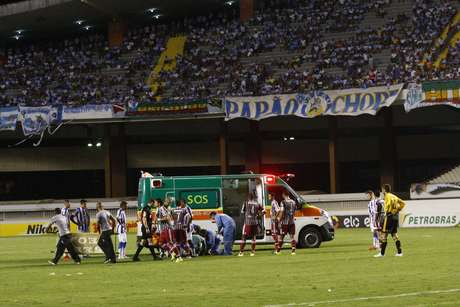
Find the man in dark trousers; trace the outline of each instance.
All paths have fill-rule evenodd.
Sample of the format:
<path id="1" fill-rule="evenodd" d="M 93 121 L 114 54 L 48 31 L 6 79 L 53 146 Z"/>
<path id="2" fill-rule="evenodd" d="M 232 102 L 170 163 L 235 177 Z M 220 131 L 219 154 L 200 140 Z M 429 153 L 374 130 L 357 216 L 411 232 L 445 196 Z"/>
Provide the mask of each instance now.
<path id="1" fill-rule="evenodd" d="M 141 228 L 142 234 L 142 238 L 138 245 L 135 255 L 133 257 L 133 261 L 140 261 L 139 255 L 143 248 L 145 247 L 149 249 L 152 256 L 155 261 L 159 259 L 156 254 L 154 248 L 152 240 L 153 228 L 151 207 L 153 204 L 158 205 L 156 201 L 150 200 L 147 205 L 142 209 L 141 214 L 141 221 L 142 225 Z"/>
<path id="2" fill-rule="evenodd" d="M 59 239 L 57 244 L 57 248 L 54 259 L 47 262 L 52 265 L 56 265 L 63 254 L 65 249 L 67 249 L 76 264 L 80 264 L 80 259 L 71 241 L 71 234 L 68 225 L 66 217 L 61 214 L 61 208 L 55 208 L 55 214 L 52 218 L 50 223 L 47 228 L 48 233 L 51 229 L 51 225 L 56 225 L 59 235 Z"/>
<path id="3" fill-rule="evenodd" d="M 77 225 L 78 229 L 78 231 L 82 233 L 86 233 L 90 232 L 90 216 L 88 212 L 87 207 L 86 200 L 82 199 L 80 202 L 80 207 L 75 210 L 74 214 L 70 216 L 71 221 Z"/>
<path id="4" fill-rule="evenodd" d="M 106 257 L 105 263 L 116 263 L 116 257 L 111 237 L 114 228 L 116 224 L 116 220 L 108 211 L 104 210 L 102 204 L 98 201 L 96 205 L 97 212 L 96 217 L 96 221 L 97 225 L 100 235 L 98 242 L 98 246 L 102 249 Z"/>

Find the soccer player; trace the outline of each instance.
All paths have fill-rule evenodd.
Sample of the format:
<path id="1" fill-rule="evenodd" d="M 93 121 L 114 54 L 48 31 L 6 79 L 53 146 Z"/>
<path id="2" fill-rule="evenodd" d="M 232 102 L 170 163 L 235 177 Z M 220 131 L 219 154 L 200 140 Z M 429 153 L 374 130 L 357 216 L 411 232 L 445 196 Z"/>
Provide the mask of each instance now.
<path id="1" fill-rule="evenodd" d="M 187 232 L 190 228 L 191 220 L 191 214 L 189 210 L 186 206 L 185 201 L 181 199 L 179 202 L 179 206 L 176 210 L 177 219 L 176 219 L 174 227 L 175 229 L 175 234 L 176 244 L 186 252 L 187 258 L 191 258 L 191 250 L 189 245 L 187 236 Z"/>
<path id="2" fill-rule="evenodd" d="M 127 202 L 123 200 L 120 204 L 120 208 L 118 209 L 116 218 L 118 222 L 116 230 L 117 229 L 119 245 L 118 250 L 119 248 L 119 259 L 123 259 L 126 258 L 127 231 L 126 218 Z"/>
<path id="3" fill-rule="evenodd" d="M 134 256 L 133 257 L 133 261 L 140 261 L 139 255 L 143 248 L 146 247 L 150 250 L 153 260 L 159 260 L 155 252 L 152 240 L 153 225 L 151 209 L 152 209 L 152 205 L 155 206 L 155 201 L 150 200 L 147 205 L 143 209 L 140 216 L 142 237 Z"/>
<path id="4" fill-rule="evenodd" d="M 278 247 L 279 241 L 280 230 L 279 223 L 281 209 L 279 205 L 279 204 L 275 198 L 274 194 L 270 193 L 269 195 L 269 199 L 271 202 L 270 218 L 271 222 L 271 230 L 273 241 L 274 239 L 275 254 L 277 254 Z"/>
<path id="5" fill-rule="evenodd" d="M 193 238 L 193 229 L 192 225 L 193 219 L 193 212 L 190 206 L 186 204 L 185 200 L 181 198 L 180 202 L 182 202 L 185 204 L 185 208 L 186 208 L 190 216 L 190 219 L 189 226 L 186 232 L 187 238 L 188 243 L 190 248 L 192 251 L 192 256 L 193 254 L 194 249 Z"/>
<path id="6" fill-rule="evenodd" d="M 388 234 L 391 234 L 396 246 L 397 250 L 395 256 L 399 257 L 403 256 L 401 245 L 401 243 L 397 234 L 397 231 L 399 223 L 399 213 L 405 206 L 405 202 L 393 194 L 391 192 L 391 186 L 388 184 L 384 184 L 382 187 L 382 192 L 384 196 L 384 210 L 385 214 L 383 223 L 382 228 L 381 240 L 380 244 L 381 249 L 380 253 L 373 257 L 384 257 L 387 244 L 387 240 Z"/>
<path id="7" fill-rule="evenodd" d="M 377 250 L 380 248 L 379 237 L 380 227 L 381 229 L 380 222 L 380 217 L 383 210 L 383 200 L 376 197 L 373 191 L 369 190 L 365 193 L 367 194 L 369 201 L 368 206 L 368 210 L 370 222 L 370 229 L 373 235 L 373 244 L 369 248 L 369 250 Z"/>
<path id="8" fill-rule="evenodd" d="M 279 238 L 279 245 L 278 243 L 276 254 L 280 254 L 284 238 L 289 233 L 291 240 L 291 255 L 296 255 L 295 225 L 295 218 L 296 204 L 289 196 L 289 192 L 285 190 L 282 194 L 283 199 L 280 205 L 280 212 L 281 220 L 280 218 L 281 230 L 281 234 Z"/>
<path id="9" fill-rule="evenodd" d="M 80 258 L 77 253 L 71 241 L 71 234 L 68 225 L 66 217 L 62 215 L 61 209 L 55 207 L 55 215 L 51 218 L 51 222 L 47 227 L 47 232 L 50 231 L 52 225 L 56 225 L 58 229 L 59 239 L 57 244 L 57 248 L 54 259 L 47 262 L 52 265 L 56 265 L 63 254 L 65 249 L 67 249 L 72 257 L 76 264 L 80 264 Z"/>
<path id="10" fill-rule="evenodd" d="M 69 228 L 70 230 L 70 205 L 71 207 L 69 200 L 64 200 L 64 206 L 61 210 L 61 215 L 63 215 L 65 217 L 67 225 Z"/>
<path id="11" fill-rule="evenodd" d="M 244 220 L 243 233 L 242 240 L 240 246 L 240 251 L 238 255 L 240 257 L 244 255 L 244 251 L 246 240 L 248 237 L 252 238 L 251 251 L 250 256 L 254 256 L 256 247 L 256 238 L 258 231 L 259 222 L 259 218 L 264 209 L 262 204 L 258 203 L 256 193 L 250 193 L 247 201 L 243 205 L 241 212 L 244 216 Z"/>
<path id="12" fill-rule="evenodd" d="M 217 227 L 217 233 L 223 235 L 224 250 L 221 255 L 230 256 L 232 255 L 232 249 L 235 237 L 235 232 L 236 226 L 235 221 L 228 215 L 223 213 L 218 215 L 215 211 L 210 212 L 210 216 L 212 223 L 216 223 Z"/>
<path id="13" fill-rule="evenodd" d="M 158 203 L 158 209 L 156 215 L 158 223 L 160 234 L 160 247 L 165 251 L 169 252 L 172 261 L 181 262 L 183 260 L 180 255 L 179 251 L 177 247 L 174 243 L 174 234 L 172 230 L 173 217 L 169 209 L 170 200 L 166 199 L 163 203 L 160 198 L 154 201 Z"/>
<path id="14" fill-rule="evenodd" d="M 116 224 L 116 221 L 109 211 L 104 210 L 102 204 L 99 202 L 97 202 L 96 207 L 97 211 L 96 218 L 97 226 L 100 236 L 97 244 L 101 248 L 104 253 L 106 257 L 105 263 L 116 263 L 116 257 L 111 237 L 111 235 Z"/>
<path id="15" fill-rule="evenodd" d="M 66 222 L 69 229 L 70 231 L 70 221 L 71 217 L 70 210 L 70 205 L 71 207 L 69 200 L 65 199 L 67 200 L 64 200 L 64 206 L 61 210 L 61 215 L 65 217 Z M 65 251 L 64 256 L 64 260 L 66 261 L 70 258 L 68 252 L 69 251 Z"/>
<path id="16" fill-rule="evenodd" d="M 87 209 L 87 205 L 86 200 L 82 199 L 81 201 L 80 199 L 80 207 L 75 210 L 74 214 L 70 216 L 71 221 L 76 224 L 79 232 L 84 233 L 88 233 L 90 230 L 90 216 Z"/>

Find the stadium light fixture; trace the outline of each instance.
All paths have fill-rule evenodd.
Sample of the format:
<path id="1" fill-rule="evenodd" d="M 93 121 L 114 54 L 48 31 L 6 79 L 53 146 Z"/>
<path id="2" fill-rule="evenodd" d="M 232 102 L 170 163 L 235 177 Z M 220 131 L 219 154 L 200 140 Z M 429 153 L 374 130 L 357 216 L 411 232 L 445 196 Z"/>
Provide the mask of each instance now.
<path id="1" fill-rule="evenodd" d="M 151 13 L 153 13 L 159 9 L 155 8 L 149 8 L 147 11 Z"/>
<path id="2" fill-rule="evenodd" d="M 292 136 L 290 137 L 289 138 L 290 141 L 294 141 L 295 139 L 296 138 Z"/>
<path id="3" fill-rule="evenodd" d="M 15 31 L 18 35 L 20 35 L 25 31 L 23 29 L 19 29 Z"/>
<path id="4" fill-rule="evenodd" d="M 98 148 L 102 146 L 102 143 L 101 142 L 97 142 L 96 144 L 96 148 L 97 146 Z"/>
<path id="5" fill-rule="evenodd" d="M 92 27 L 88 25 L 82 28 L 85 30 L 87 31 Z"/>
<path id="6" fill-rule="evenodd" d="M 91 142 L 90 142 L 86 145 L 89 147 L 93 147 L 93 143 Z"/>
<path id="7" fill-rule="evenodd" d="M 226 1 L 225 4 L 229 6 L 231 6 L 236 2 L 234 1 L 233 1 L 229 0 L 231 1 Z"/>
<path id="8" fill-rule="evenodd" d="M 76 19 L 75 24 L 80 25 L 82 25 L 84 21 L 85 20 L 77 20 Z"/>
<path id="9" fill-rule="evenodd" d="M 18 40 L 22 37 L 19 35 L 15 35 L 12 37 L 16 40 Z"/>
<path id="10" fill-rule="evenodd" d="M 158 20 L 162 15 L 160 14 L 155 14 L 153 17 Z"/>

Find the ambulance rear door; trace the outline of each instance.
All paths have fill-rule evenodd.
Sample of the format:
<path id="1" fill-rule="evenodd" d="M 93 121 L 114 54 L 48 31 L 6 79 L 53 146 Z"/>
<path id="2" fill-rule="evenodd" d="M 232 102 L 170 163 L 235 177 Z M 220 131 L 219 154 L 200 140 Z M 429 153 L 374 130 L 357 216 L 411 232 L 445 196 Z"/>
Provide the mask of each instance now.
<path id="1" fill-rule="evenodd" d="M 258 198 L 261 204 L 264 204 L 263 199 L 263 194 L 262 181 L 258 178 L 224 178 L 222 182 L 223 208 L 223 212 L 233 218 L 236 224 L 236 234 L 235 239 L 239 241 L 242 237 L 242 233 L 244 222 L 244 215 L 242 212 L 242 206 L 246 200 L 247 202 L 250 191 L 256 191 Z M 262 215 L 259 220 L 259 230 L 257 239 L 263 239 L 265 235 L 264 219 Z"/>

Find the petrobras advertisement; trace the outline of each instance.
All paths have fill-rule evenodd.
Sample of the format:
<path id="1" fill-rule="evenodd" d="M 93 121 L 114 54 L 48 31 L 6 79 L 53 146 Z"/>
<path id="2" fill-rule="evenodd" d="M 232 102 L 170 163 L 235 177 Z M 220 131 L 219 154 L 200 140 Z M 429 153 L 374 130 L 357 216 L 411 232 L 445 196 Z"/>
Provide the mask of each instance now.
<path id="1" fill-rule="evenodd" d="M 459 225 L 460 219 L 460 199 L 433 199 L 431 200 L 421 200 L 407 201 L 406 206 L 400 213 L 399 219 L 401 227 L 451 227 Z"/>
<path id="2" fill-rule="evenodd" d="M 333 90 L 329 91 L 315 91 L 307 93 L 302 93 L 282 95 L 273 95 L 254 97 L 226 97 L 224 101 L 226 120 L 238 118 L 244 118 L 254 120 L 260 120 L 272 117 L 292 115 L 305 118 L 311 118 L 319 116 L 331 115 L 335 116 L 340 115 L 355 116 L 363 114 L 375 115 L 382 107 L 387 107 L 394 103 L 401 93 L 404 84 L 398 84 L 398 85 L 375 87 L 364 89 Z"/>

